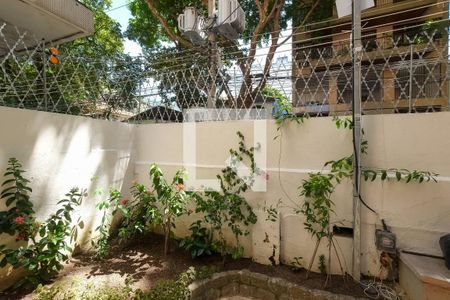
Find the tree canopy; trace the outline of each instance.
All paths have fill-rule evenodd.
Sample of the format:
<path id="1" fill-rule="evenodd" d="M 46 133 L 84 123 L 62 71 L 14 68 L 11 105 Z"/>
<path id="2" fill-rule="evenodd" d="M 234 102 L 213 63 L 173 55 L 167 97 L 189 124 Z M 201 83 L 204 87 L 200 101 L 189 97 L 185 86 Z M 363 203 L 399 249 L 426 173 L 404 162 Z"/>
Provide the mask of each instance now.
<path id="1" fill-rule="evenodd" d="M 45 54 L 48 50 L 41 47 L 30 53 L 30 57 L 21 54 L 16 57 L 20 64 L 11 59 L 4 61 L 3 65 L 8 74 L 0 73 L 0 92 L 2 92 L 1 103 L 4 105 L 64 113 L 89 115 L 110 118 L 113 111 L 125 109 L 130 110 L 137 106 L 135 95 L 141 79 L 139 75 L 140 65 L 133 59 L 124 53 L 124 37 L 119 23 L 107 15 L 106 11 L 111 7 L 111 0 L 82 0 L 80 1 L 93 11 L 95 22 L 94 33 L 90 36 L 57 46 L 59 63 L 53 64 L 45 60 L 49 58 Z"/>
<path id="2" fill-rule="evenodd" d="M 78 39 L 69 43 L 65 44 L 60 47 L 67 55 L 80 56 L 92 58 L 113 58 L 119 55 L 123 54 L 124 46 L 124 38 L 120 24 L 109 16 L 108 16 L 106 12 L 112 6 L 112 0 L 81 0 L 81 2 L 93 11 L 95 20 L 94 33 L 90 36 Z"/>
<path id="3" fill-rule="evenodd" d="M 334 0 L 238 0 L 246 15 L 246 28 L 240 38 L 248 45 L 241 50 L 237 42 L 219 38 L 218 43 L 223 50 L 224 58 L 234 61 L 239 67 L 243 80 L 238 95 L 227 94 L 229 107 L 251 107 L 254 100 L 265 86 L 267 82 L 275 53 L 282 42 L 280 38 L 281 31 L 287 27 L 289 23 L 299 27 L 317 19 L 328 13 Z M 177 26 L 177 18 L 183 11 L 185 7 L 195 7 L 206 15 L 208 0 L 131 0 L 129 6 L 133 17 L 130 21 L 126 33 L 127 37 L 141 44 L 145 53 L 152 54 L 159 52 L 167 53 L 167 48 L 173 48 L 179 51 L 194 48 L 193 44 L 184 37 Z M 263 41 L 268 43 L 268 53 L 262 65 L 262 78 L 257 82 L 252 78 L 251 71 L 254 64 L 257 46 Z M 215 84 L 224 82 L 220 72 L 212 72 L 208 81 Z M 214 46 L 210 44 L 195 51 L 207 51 L 211 54 L 214 50 Z M 199 94 L 210 93 L 204 89 Z M 191 64 L 198 64 L 198 61 L 191 61 Z M 227 91 L 227 87 L 217 89 Z M 212 57 L 206 53 L 205 57 Z M 193 55 L 191 51 L 188 55 Z"/>

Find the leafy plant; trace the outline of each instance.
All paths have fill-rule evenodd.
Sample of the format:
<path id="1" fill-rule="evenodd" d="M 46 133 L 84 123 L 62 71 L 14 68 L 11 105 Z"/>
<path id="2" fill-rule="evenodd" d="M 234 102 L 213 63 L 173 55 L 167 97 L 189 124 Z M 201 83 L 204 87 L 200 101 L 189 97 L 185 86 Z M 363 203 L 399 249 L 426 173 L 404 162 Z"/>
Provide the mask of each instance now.
<path id="1" fill-rule="evenodd" d="M 113 300 L 132 299 L 136 299 L 135 294 L 139 291 L 134 291 L 130 286 L 130 281 L 127 277 L 125 281 L 125 285 L 119 286 L 113 286 L 107 282 L 99 282 L 101 283 L 86 281 L 86 278 L 80 278 L 76 277 L 69 280 L 59 280 L 53 284 L 49 285 L 39 285 L 33 292 L 33 299 L 38 300 L 52 300 L 56 299 L 73 300 Z"/>
<path id="2" fill-rule="evenodd" d="M 330 167 L 329 173 L 320 172 L 309 174 L 308 179 L 304 180 L 300 189 L 300 196 L 304 196 L 305 200 L 300 209 L 296 209 L 295 212 L 303 214 L 306 218 L 304 224 L 305 228 L 310 234 L 316 238 L 316 246 L 308 270 L 310 271 L 320 243 L 323 238 L 328 239 L 329 257 L 329 262 L 331 257 L 331 248 L 333 247 L 339 262 L 342 273 L 343 271 L 333 239 L 333 233 L 330 222 L 330 214 L 333 213 L 334 203 L 331 198 L 336 186 L 340 184 L 343 180 L 352 178 L 354 173 L 353 166 L 353 154 L 333 161 L 325 162 L 324 167 Z M 363 166 L 361 173 L 363 179 L 373 181 L 379 177 L 382 181 L 389 179 L 390 172 L 398 181 L 404 180 L 406 183 L 413 182 L 436 181 L 436 173 L 425 171 L 410 171 L 406 169 L 387 169 L 373 170 Z M 353 121 L 348 118 L 333 118 L 337 128 L 353 129 Z M 368 142 L 364 139 L 361 143 L 361 151 L 364 155 L 368 153 Z"/>
<path id="3" fill-rule="evenodd" d="M 163 280 L 159 280 L 155 285 L 150 291 L 146 293 L 142 293 L 137 296 L 137 299 L 148 300 L 182 300 L 186 298 L 185 293 L 186 295 L 186 287 L 180 282 L 177 280 L 165 279 Z"/>
<path id="4" fill-rule="evenodd" d="M 161 215 L 156 204 L 156 200 L 144 184 L 134 183 L 131 189 L 132 199 L 124 199 L 121 201 L 113 212 L 114 215 L 119 212 L 122 214 L 122 219 L 118 229 L 119 231 L 119 237 L 126 239 L 143 233 L 152 225 L 157 225 L 161 223 Z"/>
<path id="5" fill-rule="evenodd" d="M 404 181 L 407 183 L 414 182 L 419 183 L 432 181 L 437 182 L 436 176 L 439 174 L 432 172 L 419 170 L 415 170 L 411 171 L 406 169 L 394 169 L 396 168 L 386 169 L 374 170 L 366 168 L 361 170 L 361 174 L 365 181 L 374 181 L 378 176 L 382 181 L 387 180 L 391 177 L 395 178 L 398 181 Z"/>
<path id="6" fill-rule="evenodd" d="M 284 93 L 283 93 L 279 90 L 271 86 L 267 85 L 261 90 L 261 95 L 265 97 L 270 97 L 275 99 L 275 104 L 273 113 L 273 117 L 277 120 L 280 120 L 292 114 L 292 105 L 290 104 L 288 99 Z"/>
<path id="7" fill-rule="evenodd" d="M 323 254 L 319 256 L 319 263 L 318 267 L 320 271 L 321 274 L 325 275 L 327 274 L 327 270 L 326 261 L 325 254 L 324 256 Z"/>
<path id="8" fill-rule="evenodd" d="M 152 164 L 149 170 L 149 174 L 153 190 L 149 191 L 144 184 L 134 183 L 131 189 L 131 193 L 133 198 L 130 202 L 127 198 L 118 204 L 114 214 L 120 211 L 123 215 L 123 219 L 119 227 L 119 237 L 128 238 L 145 232 L 151 226 L 161 225 L 164 231 L 165 239 L 165 254 L 168 254 L 170 250 L 170 238 L 172 231 L 175 226 L 174 219 L 186 213 L 186 207 L 187 195 L 184 184 L 186 178 L 186 174 L 184 170 L 178 170 L 170 183 L 167 182 L 161 169 L 156 164 Z"/>
<path id="9" fill-rule="evenodd" d="M 303 181 L 301 194 L 300 195 L 305 197 L 305 200 L 300 211 L 307 219 L 304 223 L 305 229 L 318 239 L 325 237 L 330 238 L 331 232 L 329 228 L 329 223 L 330 213 L 334 204 L 330 198 L 334 188 L 332 183 L 333 175 L 325 175 L 318 173 L 314 174 L 309 174 L 309 179 Z"/>
<path id="10" fill-rule="evenodd" d="M 140 292 L 136 297 L 136 299 L 149 300 L 181 300 L 188 299 L 189 294 L 188 287 L 192 282 L 196 280 L 200 280 L 210 278 L 212 274 L 216 272 L 216 269 L 212 268 L 204 267 L 197 271 L 194 267 L 190 267 L 189 269 L 181 274 L 177 280 L 164 280 L 158 281 L 154 287 L 150 291 L 146 293 Z"/>
<path id="11" fill-rule="evenodd" d="M 224 258 L 229 254 L 236 259 L 242 257 L 244 249 L 240 244 L 240 237 L 250 234 L 247 228 L 243 228 L 257 222 L 257 218 L 251 207 L 241 194 L 247 191 L 254 184 L 254 176 L 259 173 L 254 157 L 255 147 L 246 148 L 245 139 L 241 132 L 237 132 L 239 140 L 239 150 L 230 149 L 231 158 L 231 165 L 222 169 L 222 174 L 217 176 L 220 182 L 220 191 L 210 190 L 205 191 L 204 198 L 197 194 L 193 195 L 197 205 L 196 212 L 205 215 L 201 221 L 203 225 L 211 232 L 217 232 L 218 240 L 213 243 L 215 250 L 221 254 Z M 229 245 L 224 236 L 223 228 L 225 226 L 231 229 L 236 241 L 236 246 L 233 247 Z M 247 162 L 250 166 L 250 175 L 241 178 L 238 174 L 237 164 Z"/>
<path id="12" fill-rule="evenodd" d="M 161 220 L 165 237 L 165 242 L 164 253 L 168 254 L 170 250 L 170 237 L 172 230 L 175 226 L 174 219 L 182 215 L 186 212 L 186 196 L 184 183 L 186 178 L 186 174 L 184 170 L 178 170 L 175 175 L 170 184 L 165 180 L 162 170 L 155 164 L 151 164 L 149 173 L 153 186 L 154 190 L 152 194 L 158 204 L 162 206 L 160 210 Z"/>
<path id="13" fill-rule="evenodd" d="M 297 256 L 293 258 L 294 260 L 295 261 L 291 262 L 291 268 L 294 272 L 298 271 L 302 268 L 303 264 L 302 266 L 302 261 L 303 257 L 302 257 Z"/>
<path id="14" fill-rule="evenodd" d="M 276 222 L 278 219 L 278 207 L 280 204 L 280 202 L 278 202 L 276 206 L 272 205 L 271 205 L 268 207 L 264 207 L 265 210 L 267 214 L 266 221 Z"/>
<path id="15" fill-rule="evenodd" d="M 214 249 L 212 237 L 212 231 L 207 228 L 202 226 L 202 220 L 197 220 L 196 222 L 192 223 L 190 227 L 191 235 L 185 238 L 180 242 L 179 246 L 185 250 L 190 252 L 193 258 L 194 258 L 206 255 L 210 255 L 214 253 Z"/>
<path id="16" fill-rule="evenodd" d="M 109 192 L 109 199 L 103 199 L 96 204 L 97 209 L 103 212 L 101 222 L 99 226 L 95 230 L 100 235 L 95 239 L 93 239 L 91 243 L 95 251 L 94 257 L 98 259 L 102 259 L 106 257 L 109 253 L 109 249 L 110 227 L 112 219 L 111 207 L 115 212 L 119 205 L 126 204 L 127 200 L 125 199 L 120 201 L 121 193 L 117 189 L 111 188 Z M 99 192 L 100 196 L 103 192 Z"/>
<path id="17" fill-rule="evenodd" d="M 9 264 L 16 268 L 23 267 L 28 271 L 26 277 L 16 285 L 30 283 L 33 285 L 37 285 L 42 282 L 47 282 L 56 275 L 63 267 L 63 263 L 69 259 L 67 253 L 72 251 L 70 246 L 71 238 L 68 242 L 68 237 L 72 238 L 74 236 L 76 227 L 72 225 L 72 219 L 71 215 L 76 207 L 80 205 L 84 194 L 85 193 L 74 187 L 66 196 L 67 197 L 57 203 L 63 206 L 54 214 L 41 224 L 27 224 L 31 227 L 27 232 L 39 233 L 39 238 L 34 234 L 28 236 L 31 244 L 14 249 L 7 248 L 4 244 L 0 246 L 0 254 L 4 255 L 0 263 L 0 268 Z"/>
<path id="18" fill-rule="evenodd" d="M 4 175 L 6 179 L 2 184 L 3 189 L 0 194 L 0 200 L 5 200 L 5 206 L 10 209 L 0 212 L 0 233 L 7 233 L 11 235 L 17 234 L 17 240 L 28 240 L 29 236 L 33 234 L 34 230 L 30 231 L 34 222 L 34 214 L 33 203 L 31 202 L 29 193 L 33 191 L 28 185 L 30 181 L 23 176 L 24 171 L 19 161 L 13 157 L 8 160 L 8 166 Z"/>

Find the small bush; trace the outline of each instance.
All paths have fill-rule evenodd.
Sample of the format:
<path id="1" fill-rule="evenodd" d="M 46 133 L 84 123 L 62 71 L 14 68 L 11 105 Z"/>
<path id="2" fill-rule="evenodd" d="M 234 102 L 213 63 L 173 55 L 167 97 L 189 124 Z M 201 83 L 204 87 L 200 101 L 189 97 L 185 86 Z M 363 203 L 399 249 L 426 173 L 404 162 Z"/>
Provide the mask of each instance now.
<path id="1" fill-rule="evenodd" d="M 159 280 L 156 284 L 149 292 L 145 293 L 140 293 L 136 295 L 136 299 L 143 300 L 184 300 L 186 297 L 186 288 L 181 282 L 173 280 Z"/>
<path id="2" fill-rule="evenodd" d="M 59 273 L 63 267 L 63 263 L 68 260 L 68 253 L 72 251 L 70 243 L 76 232 L 76 226 L 72 225 L 72 214 L 76 207 L 80 205 L 85 192 L 74 187 L 67 195 L 65 199 L 58 202 L 61 207 L 45 221 L 41 222 L 36 221 L 34 209 L 29 194 L 33 191 L 28 186 L 29 180 L 23 177 L 22 165 L 15 158 L 11 158 L 7 169 L 4 175 L 6 179 L 2 185 L 3 189 L 0 195 L 0 199 L 4 201 L 9 210 L 0 214 L 1 224 L 0 233 L 16 234 L 16 241 L 24 241 L 29 242 L 24 246 L 11 248 L 6 245 L 0 245 L 0 255 L 4 256 L 0 259 L 0 267 L 4 267 L 9 264 L 16 268 L 24 268 L 27 272 L 27 276 L 16 284 L 16 287 L 28 282 L 34 286 L 42 282 L 47 282 Z"/>

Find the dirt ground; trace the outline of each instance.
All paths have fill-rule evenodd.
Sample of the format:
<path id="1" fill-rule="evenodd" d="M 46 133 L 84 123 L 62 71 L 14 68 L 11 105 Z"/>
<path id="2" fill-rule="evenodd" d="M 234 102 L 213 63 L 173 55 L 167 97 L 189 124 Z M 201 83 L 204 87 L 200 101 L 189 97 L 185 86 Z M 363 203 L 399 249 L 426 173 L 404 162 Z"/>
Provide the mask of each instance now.
<path id="1" fill-rule="evenodd" d="M 163 253 L 163 236 L 150 235 L 130 243 L 125 247 L 114 247 L 109 257 L 102 261 L 95 261 L 89 254 L 75 255 L 59 275 L 54 282 L 81 282 L 85 285 L 94 285 L 100 283 L 109 287 L 123 286 L 126 281 L 131 281 L 131 287 L 146 290 L 150 289 L 160 279 L 176 279 L 180 273 L 191 267 L 214 266 L 223 271 L 228 270 L 245 269 L 275 277 L 279 277 L 298 284 L 312 288 L 326 290 L 334 293 L 365 297 L 361 287 L 350 279 L 339 276 L 332 276 L 331 282 L 324 289 L 325 275 L 311 273 L 308 280 L 304 269 L 294 271 L 288 266 L 267 266 L 253 262 L 249 259 L 228 260 L 222 268 L 222 258 L 216 255 L 196 259 L 192 259 L 190 254 L 174 246 L 172 252 L 167 257 Z M 18 291 L 8 291 L 0 294 L 0 299 L 32 299 L 31 290 L 22 289 Z"/>

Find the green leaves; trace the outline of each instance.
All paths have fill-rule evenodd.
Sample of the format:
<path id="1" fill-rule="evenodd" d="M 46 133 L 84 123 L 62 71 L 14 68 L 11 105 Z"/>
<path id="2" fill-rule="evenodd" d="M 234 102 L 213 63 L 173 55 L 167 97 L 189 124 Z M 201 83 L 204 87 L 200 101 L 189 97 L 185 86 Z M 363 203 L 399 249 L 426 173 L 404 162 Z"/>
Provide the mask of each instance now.
<path id="1" fill-rule="evenodd" d="M 215 250 L 223 256 L 230 254 L 234 257 L 238 257 L 241 252 L 239 242 L 239 237 L 250 233 L 244 227 L 257 223 L 257 218 L 251 207 L 241 194 L 246 191 L 253 185 L 255 176 L 260 172 L 255 163 L 254 153 L 259 147 L 254 147 L 248 148 L 245 143 L 245 136 L 240 132 L 236 132 L 239 139 L 239 146 L 237 150 L 233 149 L 229 151 L 233 158 L 229 166 L 223 168 L 221 174 L 216 175 L 220 182 L 220 191 L 208 190 L 204 192 L 204 198 L 197 194 L 194 198 L 197 206 L 195 211 L 203 214 L 203 218 L 200 223 L 195 223 L 196 225 L 218 233 L 218 241 L 212 242 Z M 237 172 L 237 163 L 248 163 L 251 167 L 251 174 L 245 178 L 241 178 Z M 230 228 L 235 237 L 237 244 L 235 247 L 230 247 L 224 237 L 223 230 L 224 226 Z"/>
<path id="2" fill-rule="evenodd" d="M 110 227 L 113 214 L 117 211 L 118 207 L 125 207 L 120 203 L 125 201 L 124 200 L 120 201 L 121 195 L 120 191 L 114 188 L 110 188 L 109 193 L 109 198 L 100 200 L 96 205 L 97 209 L 103 212 L 101 223 L 95 230 L 99 233 L 98 237 L 92 240 L 91 243 L 95 251 L 94 256 L 97 259 L 102 259 L 106 257 L 109 253 L 109 247 Z M 103 195 L 102 190 L 96 194 Z M 112 212 L 109 208 L 113 207 Z M 125 209 L 121 210 L 125 212 Z"/>
<path id="3" fill-rule="evenodd" d="M 333 120 L 335 124 L 337 129 L 342 129 L 340 128 L 352 130 L 353 128 L 353 121 L 351 118 L 347 117 L 344 118 L 340 117 L 333 117 Z"/>
<path id="4" fill-rule="evenodd" d="M 365 181 L 374 181 L 378 177 L 383 181 L 387 180 L 391 177 L 398 181 L 398 182 L 403 181 L 406 183 L 414 182 L 418 183 L 427 182 L 434 181 L 432 182 L 437 182 L 436 178 L 439 174 L 427 171 L 417 170 L 412 171 L 405 169 L 393 169 L 395 168 L 388 169 L 374 170 L 365 168 L 361 171 L 363 177 Z"/>
<path id="5" fill-rule="evenodd" d="M 332 234 L 329 229 L 329 225 L 330 213 L 332 213 L 334 204 L 331 199 L 331 195 L 334 190 L 333 180 L 338 181 L 339 177 L 333 174 L 311 173 L 308 179 L 304 180 L 302 186 L 300 187 L 301 191 L 300 195 L 305 197 L 305 200 L 300 211 L 306 218 L 304 225 L 306 230 L 319 239 L 326 236 L 330 237 Z"/>
<path id="6" fill-rule="evenodd" d="M 318 173 L 310 173 L 308 179 L 304 180 L 300 188 L 301 192 L 300 195 L 306 197 L 301 209 L 296 209 L 295 212 L 303 214 L 306 218 L 304 223 L 305 229 L 318 239 L 325 237 L 332 238 L 333 233 L 330 229 L 330 215 L 333 211 L 334 204 L 331 199 L 332 194 L 336 186 L 341 183 L 343 179 L 350 179 L 354 176 L 353 167 L 353 154 L 343 158 L 325 163 L 323 167 L 330 167 L 330 171 L 328 174 Z M 383 181 L 387 180 L 391 177 L 398 181 L 405 181 L 406 183 L 415 182 L 419 183 L 432 181 L 437 182 L 436 175 L 438 174 L 427 171 L 422 171 L 416 170 L 410 171 L 406 169 L 385 169 L 375 170 L 363 167 L 361 171 L 362 178 L 366 181 L 374 181 L 378 178 Z M 353 121 L 349 118 L 341 118 L 335 117 L 333 120 L 338 128 L 353 129 Z M 367 154 L 368 142 L 364 139 L 361 144 L 361 150 L 363 154 Z"/>
<path id="7" fill-rule="evenodd" d="M 34 214 L 33 204 L 30 200 L 29 194 L 33 190 L 28 186 L 29 180 L 23 177 L 22 173 L 25 173 L 20 162 L 15 158 L 10 158 L 8 161 L 8 166 L 4 175 L 6 179 L 2 184 L 3 189 L 0 193 L 0 200 L 5 201 L 5 205 L 10 209 L 0 215 L 0 233 L 7 233 L 12 235 L 17 232 L 20 239 L 27 240 L 33 234 L 30 226 L 32 225 L 33 221 L 31 216 Z"/>
<path id="8" fill-rule="evenodd" d="M 193 258 L 210 255 L 214 254 L 214 247 L 212 243 L 212 230 L 204 227 L 201 220 L 197 220 L 196 222 L 192 223 L 190 227 L 191 235 L 187 237 L 180 242 L 179 246 L 185 250 L 190 252 Z"/>
<path id="9" fill-rule="evenodd" d="M 42 282 L 46 282 L 56 275 L 63 267 L 63 262 L 67 261 L 68 257 L 62 250 L 68 251 L 72 251 L 71 247 L 67 244 L 67 239 L 73 232 L 71 213 L 75 207 L 80 205 L 84 192 L 74 187 L 66 196 L 66 198 L 58 202 L 63 207 L 55 213 L 51 215 L 46 221 L 41 224 L 35 222 L 33 206 L 27 194 L 23 195 L 20 191 L 15 194 L 16 200 L 15 202 L 16 206 L 10 210 L 12 214 L 6 217 L 13 217 L 13 222 L 7 233 L 11 233 L 17 232 L 16 240 L 32 240 L 27 246 L 16 249 L 9 249 L 4 245 L 0 245 L 0 254 L 5 255 L 0 262 L 1 267 L 11 264 L 14 268 L 24 267 L 28 272 L 24 280 L 20 281 L 16 286 L 26 283 L 30 283 L 36 285 Z M 10 160 L 10 169 L 9 174 L 15 176 L 13 181 L 7 180 L 6 185 L 12 185 L 17 190 L 31 191 L 26 185 L 26 181 L 21 180 L 19 175 L 24 172 L 14 168 L 19 168 L 20 164 L 14 160 Z M 16 184 L 20 181 L 23 184 Z M 6 216 L 3 213 L 2 218 Z"/>

